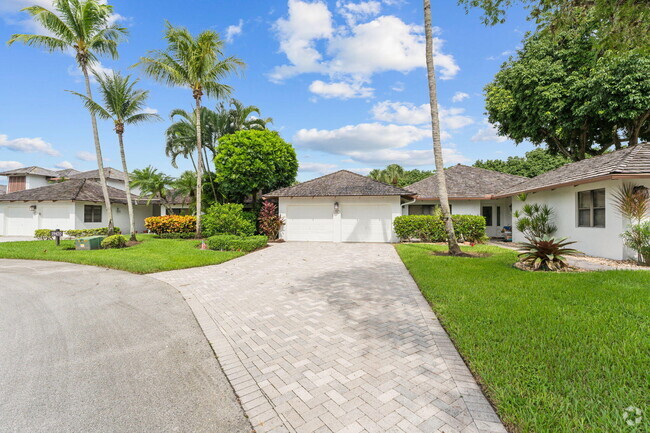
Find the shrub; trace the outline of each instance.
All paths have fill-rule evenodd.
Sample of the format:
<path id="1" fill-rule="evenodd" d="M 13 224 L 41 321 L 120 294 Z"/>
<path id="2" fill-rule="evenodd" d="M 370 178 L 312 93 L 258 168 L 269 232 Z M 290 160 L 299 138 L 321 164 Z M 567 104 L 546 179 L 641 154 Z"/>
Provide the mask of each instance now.
<path id="1" fill-rule="evenodd" d="M 577 250 L 566 247 L 576 242 L 572 241 L 567 241 L 567 238 L 561 238 L 557 239 L 549 236 L 543 236 L 531 240 L 527 243 L 522 244 L 519 255 L 520 261 L 529 266 L 534 270 L 557 271 L 567 268 L 569 266 L 565 256 L 580 254 Z"/>
<path id="2" fill-rule="evenodd" d="M 403 241 L 407 240 L 418 239 L 424 242 L 433 242 L 446 241 L 447 237 L 445 229 L 444 221 L 441 215 L 438 214 L 434 215 L 409 215 L 396 217 L 394 221 L 394 230 L 398 237 Z M 452 221 L 454 225 L 456 236 L 470 242 L 481 242 L 485 237 L 485 220 L 482 216 L 468 215 L 452 215 Z"/>
<path id="3" fill-rule="evenodd" d="M 524 236 L 527 240 L 531 241 L 537 238 L 548 237 L 552 236 L 558 229 L 551 221 L 553 214 L 553 209 L 546 205 L 534 204 L 525 204 L 521 211 L 516 211 L 513 215 L 517 220 L 515 226 Z"/>
<path id="4" fill-rule="evenodd" d="M 212 236 L 220 234 L 227 234 L 239 236 L 252 236 L 255 232 L 255 224 L 243 210 L 243 205 L 231 203 L 225 204 L 216 203 L 209 207 L 203 219 L 203 231 L 206 236 Z"/>
<path id="5" fill-rule="evenodd" d="M 126 247 L 127 243 L 127 238 L 122 235 L 113 235 L 109 236 L 102 240 L 101 247 L 105 249 L 122 248 Z"/>
<path id="6" fill-rule="evenodd" d="M 88 229 L 84 229 L 68 230 L 64 233 L 70 237 L 76 237 L 99 236 L 106 236 L 108 233 L 108 227 L 102 228 Z M 114 234 L 121 234 L 121 229 L 118 227 L 114 227 Z"/>
<path id="7" fill-rule="evenodd" d="M 39 230 L 35 230 L 35 232 L 34 236 L 36 239 L 43 240 L 51 240 L 54 238 L 50 235 L 52 230 L 48 229 L 37 229 Z"/>
<path id="8" fill-rule="evenodd" d="M 161 239 L 191 239 L 195 238 L 195 232 L 184 232 L 182 233 L 162 233 L 157 236 Z"/>
<path id="9" fill-rule="evenodd" d="M 189 215 L 184 216 L 178 215 L 168 215 L 164 216 L 149 217 L 145 219 L 145 226 L 149 231 L 159 235 L 165 233 L 191 233 L 196 231 L 196 217 Z"/>
<path id="10" fill-rule="evenodd" d="M 284 219 L 278 215 L 278 211 L 277 207 L 273 202 L 265 201 L 263 204 L 258 218 L 260 231 L 266 235 L 271 240 L 276 240 L 281 229 L 284 224 Z"/>
<path id="11" fill-rule="evenodd" d="M 626 231 L 622 233 L 622 237 L 626 246 L 634 250 L 637 254 L 637 262 L 640 263 L 650 264 L 650 220 L 636 224 L 631 224 Z"/>
<path id="12" fill-rule="evenodd" d="M 226 251 L 233 251 L 250 252 L 263 247 L 267 245 L 269 239 L 265 236 L 241 236 L 229 235 L 216 235 L 208 238 L 207 241 L 208 247 L 213 250 Z"/>

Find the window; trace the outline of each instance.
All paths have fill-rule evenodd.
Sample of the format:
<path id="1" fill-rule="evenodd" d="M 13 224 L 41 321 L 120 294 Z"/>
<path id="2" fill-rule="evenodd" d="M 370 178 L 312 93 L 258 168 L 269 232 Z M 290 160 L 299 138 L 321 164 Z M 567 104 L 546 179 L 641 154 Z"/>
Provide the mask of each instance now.
<path id="1" fill-rule="evenodd" d="M 26 176 L 8 176 L 8 182 L 7 193 L 22 191 L 26 189 Z"/>
<path id="2" fill-rule="evenodd" d="M 491 227 L 489 226 L 493 226 L 493 207 L 491 206 L 483 206 L 482 209 L 482 216 L 485 218 L 486 222 L 486 226 Z"/>
<path id="3" fill-rule="evenodd" d="M 594 190 L 578 192 L 578 227 L 605 227 L 605 204 L 606 200 L 605 189 L 597 189 L 599 190 Z"/>
<path id="4" fill-rule="evenodd" d="M 497 206 L 496 211 L 496 221 L 497 221 L 496 225 L 500 227 L 501 225 L 501 207 L 499 206 Z"/>
<path id="5" fill-rule="evenodd" d="M 440 207 L 439 203 L 434 205 L 409 205 L 409 215 L 433 215 L 436 209 Z M 452 209 L 452 205 L 450 203 L 450 213 L 453 213 Z"/>
<path id="6" fill-rule="evenodd" d="M 89 223 L 95 223 L 102 222 L 102 206 L 98 205 L 84 205 L 84 222 Z"/>

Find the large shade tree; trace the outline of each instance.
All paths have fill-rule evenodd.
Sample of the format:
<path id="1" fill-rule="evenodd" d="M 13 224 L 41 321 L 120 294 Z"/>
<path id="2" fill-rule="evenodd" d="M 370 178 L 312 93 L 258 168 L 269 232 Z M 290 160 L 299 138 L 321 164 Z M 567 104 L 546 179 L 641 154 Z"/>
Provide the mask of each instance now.
<path id="1" fill-rule="evenodd" d="M 99 56 L 108 56 L 114 59 L 118 58 L 117 46 L 121 38 L 127 33 L 126 29 L 111 22 L 112 6 L 101 4 L 96 0 L 53 0 L 53 11 L 39 5 L 23 8 L 45 30 L 45 34 L 14 34 L 7 43 L 11 45 L 16 42 L 21 42 L 27 45 L 45 49 L 51 52 L 73 52 L 77 63 L 83 74 L 84 78 L 87 98 L 92 98 L 89 74 L 93 66 L 97 65 Z M 95 114 L 91 112 L 91 122 L 99 176 L 104 198 L 108 219 L 108 235 L 113 234 L 114 228 L 111 204 L 104 172 L 102 153 Z"/>
<path id="2" fill-rule="evenodd" d="M 162 119 L 156 114 L 143 111 L 149 92 L 144 90 L 139 90 L 135 88 L 139 80 L 133 80 L 130 75 L 123 76 L 116 71 L 111 74 L 102 74 L 96 73 L 95 76 L 100 88 L 103 104 L 99 104 L 87 96 L 74 92 L 84 100 L 87 108 L 95 115 L 104 120 L 113 120 L 114 128 L 117 135 L 123 172 L 130 226 L 130 237 L 132 241 L 136 241 L 135 220 L 131 194 L 129 173 L 127 163 L 123 138 L 125 130 L 125 125 L 132 125 L 148 121 Z"/>
<path id="3" fill-rule="evenodd" d="M 215 31 L 204 31 L 195 37 L 184 27 L 175 27 L 167 23 L 164 37 L 167 42 L 167 49 L 150 52 L 147 56 L 141 58 L 138 64 L 142 67 L 146 74 L 159 81 L 171 86 L 190 88 L 195 102 L 196 140 L 197 161 L 196 168 L 197 173 L 196 214 L 196 231 L 197 237 L 201 237 L 201 216 L 203 165 L 201 118 L 202 99 L 204 95 L 209 97 L 226 98 L 232 91 L 231 87 L 221 82 L 244 66 L 243 62 L 235 57 L 224 57 L 224 42 Z"/>
<path id="4" fill-rule="evenodd" d="M 497 159 L 491 160 L 477 160 L 472 166 L 500 172 L 531 178 L 552 170 L 572 162 L 570 159 L 560 155 L 554 155 L 543 148 L 537 148 L 526 153 L 524 157 L 515 156 L 511 156 L 504 160 Z"/>

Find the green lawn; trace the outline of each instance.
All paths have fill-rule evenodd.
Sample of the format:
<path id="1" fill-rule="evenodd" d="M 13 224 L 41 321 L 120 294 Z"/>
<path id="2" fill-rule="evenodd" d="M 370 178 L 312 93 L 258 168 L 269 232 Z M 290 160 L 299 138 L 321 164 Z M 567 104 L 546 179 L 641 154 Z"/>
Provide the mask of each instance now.
<path id="1" fill-rule="evenodd" d="M 515 269 L 516 252 L 489 246 L 466 247 L 471 250 L 493 253 L 488 258 L 455 258 L 431 255 L 431 250 L 443 250 L 441 246 L 418 244 L 402 244 L 395 247 L 472 371 L 479 379 L 502 419 L 511 431 L 545 433 L 650 432 L 650 271 L 617 271 L 582 273 L 531 273 Z M 643 410 L 643 421 L 634 427 L 627 426 L 623 418 L 624 410 L 630 406 Z"/>
<path id="2" fill-rule="evenodd" d="M 81 264 L 98 266 L 122 270 L 140 274 L 218 264 L 243 255 L 245 253 L 202 250 L 195 247 L 201 242 L 194 240 L 160 239 L 155 238 L 151 235 L 139 235 L 138 238 L 142 243 L 123 249 L 79 251 L 74 250 L 74 240 L 63 240 L 58 248 L 53 241 L 0 242 L 0 258 L 60 261 Z"/>

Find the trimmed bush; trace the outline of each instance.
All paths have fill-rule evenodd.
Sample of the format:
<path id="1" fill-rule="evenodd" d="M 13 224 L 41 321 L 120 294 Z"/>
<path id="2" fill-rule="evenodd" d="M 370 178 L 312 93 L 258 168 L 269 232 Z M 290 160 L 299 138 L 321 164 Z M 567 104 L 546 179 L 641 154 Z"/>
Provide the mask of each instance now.
<path id="1" fill-rule="evenodd" d="M 195 238 L 195 232 L 186 232 L 182 233 L 162 233 L 158 235 L 158 238 L 163 239 L 191 239 Z"/>
<path id="2" fill-rule="evenodd" d="M 48 229 L 37 229 L 39 230 L 35 230 L 35 232 L 34 236 L 36 239 L 43 240 L 51 240 L 54 238 L 50 235 L 52 230 Z"/>
<path id="3" fill-rule="evenodd" d="M 109 236 L 102 240 L 101 245 L 102 249 L 113 249 L 122 248 L 126 247 L 127 243 L 127 238 L 122 235 L 113 235 Z"/>
<path id="4" fill-rule="evenodd" d="M 189 215 L 184 216 L 178 215 L 168 215 L 164 216 L 149 217 L 145 219 L 145 227 L 151 232 L 160 235 L 164 233 L 192 233 L 196 231 L 196 217 Z"/>
<path id="5" fill-rule="evenodd" d="M 418 239 L 424 242 L 441 242 L 447 240 L 446 233 L 442 216 L 438 215 L 407 215 L 396 217 L 393 224 L 395 232 L 399 238 L 403 241 Z M 467 215 L 452 215 L 452 219 L 457 237 L 462 238 L 469 242 L 480 242 L 486 237 L 485 232 L 485 218 L 481 216 Z"/>
<path id="6" fill-rule="evenodd" d="M 207 244 L 210 249 L 222 251 L 233 251 L 250 252 L 263 247 L 267 245 L 269 239 L 265 236 L 246 236 L 224 235 L 215 235 L 207 239 Z"/>
<path id="7" fill-rule="evenodd" d="M 216 203 L 209 207 L 203 219 L 203 234 L 208 237 L 222 234 L 226 234 L 240 236 L 250 236 L 254 234 L 256 229 L 254 221 L 256 219 L 248 212 L 244 212 L 242 204 L 229 203 L 225 204 Z"/>
<path id="8" fill-rule="evenodd" d="M 70 237 L 75 237 L 75 238 L 79 237 L 98 236 L 106 236 L 108 233 L 108 227 L 103 227 L 105 228 L 85 229 L 69 230 L 65 231 L 65 234 Z M 121 229 L 118 227 L 114 227 L 115 234 L 121 234 Z"/>

